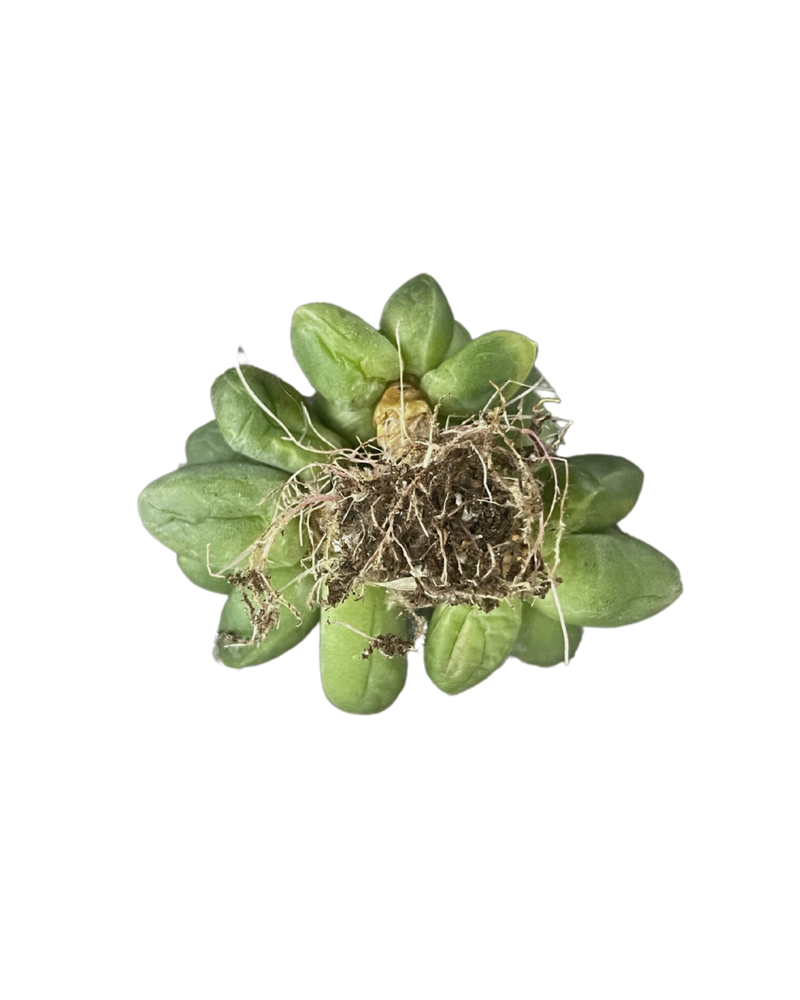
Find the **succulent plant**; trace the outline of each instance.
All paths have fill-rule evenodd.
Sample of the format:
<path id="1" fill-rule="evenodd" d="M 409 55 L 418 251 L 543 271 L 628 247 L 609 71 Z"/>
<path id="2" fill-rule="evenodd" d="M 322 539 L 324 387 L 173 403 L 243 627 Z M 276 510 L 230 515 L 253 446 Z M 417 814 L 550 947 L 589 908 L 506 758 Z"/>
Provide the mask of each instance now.
<path id="1" fill-rule="evenodd" d="M 294 314 L 290 336 L 294 354 L 316 394 L 306 398 L 277 376 L 242 362 L 221 374 L 211 388 L 214 419 L 189 434 L 185 464 L 148 485 L 139 497 L 139 514 L 149 533 L 177 554 L 179 567 L 194 584 L 225 595 L 214 652 L 220 662 L 235 669 L 264 663 L 293 647 L 320 624 L 320 666 L 324 693 L 337 708 L 360 715 L 380 712 L 393 703 L 405 684 L 408 652 L 423 640 L 425 670 L 440 690 L 453 695 L 479 684 L 511 657 L 545 667 L 570 661 L 586 628 L 635 624 L 665 609 L 682 593 L 678 570 L 666 556 L 618 528 L 637 500 L 644 480 L 640 468 L 624 458 L 606 455 L 560 456 L 566 424 L 549 410 L 559 399 L 536 365 L 537 345 L 519 333 L 500 329 L 473 338 L 454 316 L 439 283 L 424 273 L 405 283 L 388 299 L 377 328 L 340 307 L 320 302 L 299 307 Z"/>

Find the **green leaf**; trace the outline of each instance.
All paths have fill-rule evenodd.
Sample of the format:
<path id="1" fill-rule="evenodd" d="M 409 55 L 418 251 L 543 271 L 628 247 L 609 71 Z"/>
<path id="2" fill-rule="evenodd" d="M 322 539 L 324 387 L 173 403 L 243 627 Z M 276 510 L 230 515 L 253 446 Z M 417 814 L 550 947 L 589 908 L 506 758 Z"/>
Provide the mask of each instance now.
<path id="1" fill-rule="evenodd" d="M 538 608 L 538 599 L 530 603 L 525 600 L 522 604 L 522 617 L 519 633 L 511 654 L 523 662 L 543 667 L 550 667 L 565 661 L 565 645 L 560 621 L 551 619 Z M 582 638 L 583 630 L 578 626 L 566 625 L 570 659 L 574 656 Z"/>
<path id="2" fill-rule="evenodd" d="M 376 428 L 373 422 L 374 407 L 361 407 L 356 399 L 348 403 L 336 404 L 316 392 L 311 401 L 313 410 L 319 417 L 326 427 L 331 427 L 350 444 L 354 444 L 374 438 L 376 434 Z"/>
<path id="3" fill-rule="evenodd" d="M 628 515 L 638 500 L 642 487 L 644 474 L 640 468 L 628 460 L 619 456 L 587 454 L 569 457 L 565 462 L 559 458 L 554 462 L 560 489 L 567 488 L 563 511 L 563 518 L 566 530 L 571 533 L 594 533 L 612 527 Z M 543 494 L 545 509 L 549 509 L 553 494 L 553 472 L 549 467 L 544 471 L 545 483 Z M 557 524 L 558 500 L 552 524 Z"/>
<path id="4" fill-rule="evenodd" d="M 535 365 L 528 373 L 523 381 L 526 386 L 534 387 L 531 391 L 526 393 L 516 404 L 512 404 L 510 410 L 515 413 L 519 407 L 526 414 L 532 414 L 535 408 L 539 413 L 548 408 L 543 404 L 543 400 L 551 400 L 559 398 L 557 392 Z M 525 386 L 510 387 L 507 396 L 507 400 L 511 400 L 515 396 L 525 392 Z"/>
<path id="5" fill-rule="evenodd" d="M 275 375 L 250 365 L 242 365 L 242 373 L 255 394 L 274 416 L 270 416 L 249 394 L 236 369 L 231 368 L 216 379 L 211 390 L 212 403 L 222 436 L 231 448 L 247 457 L 293 474 L 313 462 L 324 461 L 332 446 L 340 447 L 343 441 L 320 426 L 320 432 L 330 444 L 308 427 L 304 414 L 305 401 L 298 391 Z M 301 443 L 297 444 L 290 440 L 286 430 Z"/>
<path id="6" fill-rule="evenodd" d="M 228 462 L 218 464 L 188 465 L 157 479 L 143 490 L 139 498 L 139 514 L 146 529 L 168 548 L 196 563 L 205 564 L 209 545 L 209 561 L 213 571 L 224 569 L 265 532 L 273 517 L 278 493 L 288 477 L 277 470 L 261 465 Z M 297 523 L 292 521 L 270 552 L 270 566 L 295 565 L 303 555 Z"/>
<path id="7" fill-rule="evenodd" d="M 223 437 L 216 420 L 212 420 L 198 428 L 189 435 L 185 447 L 187 464 L 205 464 L 229 462 L 242 462 L 251 463 L 255 461 L 233 450 Z"/>
<path id="8" fill-rule="evenodd" d="M 231 586 L 225 577 L 214 576 L 209 573 L 205 558 L 201 561 L 184 555 L 178 554 L 177 558 L 178 566 L 190 581 L 201 588 L 212 592 L 226 594 L 230 593 Z"/>
<path id="9" fill-rule="evenodd" d="M 529 421 L 519 421 L 520 416 L 530 417 L 536 410 L 537 415 L 544 414 L 550 417 L 550 411 L 543 401 L 557 399 L 558 395 L 553 387 L 545 378 L 538 368 L 534 366 L 519 386 L 510 385 L 504 393 L 510 416 L 516 418 L 519 426 L 525 426 Z M 551 419 L 546 419 L 539 429 L 538 435 L 544 446 L 551 447 L 560 436 L 560 427 Z M 514 432 L 511 437 L 518 444 L 530 443 L 530 438 Z M 526 387 L 533 387 L 530 391 L 526 391 Z M 521 397 L 514 402 L 516 396 Z"/>
<path id="10" fill-rule="evenodd" d="M 387 659 L 381 652 L 373 652 L 365 660 L 361 655 L 370 641 L 352 629 L 371 637 L 389 633 L 407 639 L 408 631 L 406 619 L 398 610 L 387 606 L 383 588 L 367 587 L 361 600 L 351 597 L 335 608 L 326 610 L 321 617 L 320 665 L 323 690 L 329 701 L 339 709 L 356 714 L 372 714 L 385 710 L 394 702 L 405 684 L 408 658 L 404 655 Z"/>
<path id="11" fill-rule="evenodd" d="M 435 608 L 427 632 L 424 649 L 425 668 L 432 681 L 446 694 L 458 694 L 481 682 L 502 665 L 513 648 L 520 627 L 521 615 L 520 602 L 516 600 L 509 603 L 502 603 L 494 610 L 488 613 L 469 605 L 440 605 Z"/>
<path id="12" fill-rule="evenodd" d="M 561 429 L 555 421 L 547 419 L 541 426 L 538 435 L 543 444 L 548 448 L 552 449 L 561 435 Z"/>
<path id="13" fill-rule="evenodd" d="M 361 407 L 374 407 L 389 382 L 399 378 L 399 359 L 396 349 L 376 330 L 357 316 L 337 306 L 325 303 L 315 303 L 298 307 L 292 319 L 291 342 L 296 359 L 312 386 L 330 401 L 342 405 L 357 401 Z"/>
<path id="14" fill-rule="evenodd" d="M 457 353 L 423 376 L 420 385 L 432 405 L 441 402 L 440 413 L 445 417 L 453 415 L 467 416 L 479 412 L 495 393 L 495 385 L 501 388 L 509 381 L 522 382 L 531 368 L 536 355 L 536 344 L 520 334 L 502 330 L 485 334 L 469 342 Z"/>
<path id="15" fill-rule="evenodd" d="M 395 291 L 386 303 L 381 316 L 380 331 L 395 348 L 399 344 L 404 364 L 404 374 L 422 375 L 439 364 L 443 359 L 452 340 L 454 323 L 452 311 L 443 291 L 435 279 L 426 274 L 420 274 L 408 281 Z"/>
<path id="16" fill-rule="evenodd" d="M 215 653 L 219 660 L 228 667 L 241 668 L 257 665 L 278 657 L 296 645 L 312 631 L 319 619 L 318 608 L 309 609 L 306 603 L 314 582 L 311 574 L 303 575 L 301 565 L 271 571 L 271 583 L 296 609 L 300 616 L 300 622 L 287 607 L 281 607 L 278 624 L 258 644 L 245 644 L 252 636 L 252 628 L 247 607 L 238 588 L 234 589 L 223 608 L 219 625 L 219 633 Z"/>
<path id="17" fill-rule="evenodd" d="M 463 348 L 472 339 L 469 333 L 463 325 L 454 319 L 453 335 L 449 346 L 443 360 L 450 358 Z"/>
<path id="18" fill-rule="evenodd" d="M 672 561 L 650 545 L 616 529 L 593 534 L 564 534 L 560 544 L 560 559 L 555 573 L 564 580 L 556 590 L 565 621 L 570 624 L 593 627 L 616 627 L 634 623 L 655 615 L 673 603 L 681 594 L 682 586 L 678 569 Z M 538 609 L 552 619 L 558 619 L 558 611 L 551 592 L 536 604 Z"/>

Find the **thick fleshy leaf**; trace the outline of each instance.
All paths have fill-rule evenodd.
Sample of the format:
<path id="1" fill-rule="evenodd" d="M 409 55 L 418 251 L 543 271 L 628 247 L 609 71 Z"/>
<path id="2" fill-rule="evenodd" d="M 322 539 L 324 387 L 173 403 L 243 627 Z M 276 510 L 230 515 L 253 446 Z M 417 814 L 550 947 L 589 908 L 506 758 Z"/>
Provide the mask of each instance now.
<path id="1" fill-rule="evenodd" d="M 432 681 L 445 693 L 458 694 L 481 682 L 502 665 L 512 650 L 520 627 L 521 611 L 520 602 L 515 600 L 509 603 L 501 603 L 495 610 L 487 613 L 468 605 L 441 605 L 435 608 L 427 630 L 424 649 L 425 668 Z"/>
<path id="2" fill-rule="evenodd" d="M 272 584 L 294 607 L 300 616 L 300 622 L 290 609 L 282 606 L 278 623 L 260 643 L 252 644 L 247 642 L 252 636 L 252 628 L 246 605 L 238 588 L 231 593 L 222 611 L 215 654 L 222 663 L 232 668 L 242 668 L 257 665 L 278 657 L 296 645 L 312 631 L 319 619 L 318 608 L 309 609 L 306 603 L 313 584 L 312 575 L 302 575 L 303 569 L 299 566 L 272 570 L 271 575 Z"/>
<path id="3" fill-rule="evenodd" d="M 435 279 L 426 274 L 420 274 L 406 282 L 391 295 L 383 310 L 380 323 L 380 331 L 395 348 L 399 343 L 404 365 L 404 374 L 422 375 L 441 363 L 453 338 L 453 313 L 443 291 Z"/>
<path id="4" fill-rule="evenodd" d="M 562 429 L 554 420 L 548 419 L 543 422 L 538 435 L 544 445 L 549 449 L 553 449 L 562 434 Z"/>
<path id="5" fill-rule="evenodd" d="M 210 574 L 205 560 L 198 560 L 184 555 L 178 554 L 177 558 L 178 566 L 190 581 L 203 589 L 218 593 L 229 594 L 232 588 L 225 576 L 217 576 Z"/>
<path id="6" fill-rule="evenodd" d="M 538 600 L 531 602 L 523 602 L 521 625 L 512 654 L 523 662 L 543 667 L 550 667 L 565 661 L 565 646 L 561 623 L 545 615 L 538 607 Z M 574 656 L 582 637 L 583 631 L 581 627 L 573 625 L 566 625 L 570 659 Z"/>
<path id="7" fill-rule="evenodd" d="M 243 463 L 187 465 L 156 480 L 143 490 L 139 498 L 139 511 L 143 524 L 151 534 L 170 549 L 196 563 L 205 563 L 207 558 L 213 571 L 224 569 L 265 532 L 273 517 L 278 493 L 287 478 L 285 474 L 266 466 Z M 286 566 L 298 563 L 303 554 L 297 523 L 292 521 L 270 551 L 271 566 Z"/>
<path id="8" fill-rule="evenodd" d="M 593 627 L 616 627 L 631 624 L 655 615 L 673 603 L 683 591 L 678 569 L 670 559 L 648 544 L 616 529 L 592 534 L 564 534 L 560 544 L 560 560 L 555 573 L 564 581 L 556 589 L 565 621 L 570 624 Z M 551 592 L 537 604 L 537 608 L 552 619 L 558 619 L 558 611 Z"/>
<path id="9" fill-rule="evenodd" d="M 204 464 L 230 462 L 244 462 L 251 463 L 255 461 L 233 450 L 223 437 L 216 420 L 212 420 L 198 428 L 190 434 L 186 442 L 185 451 L 188 464 Z"/>
<path id="10" fill-rule="evenodd" d="M 472 339 L 470 334 L 462 324 L 454 319 L 452 339 L 445 354 L 444 360 L 453 356 L 465 346 Z"/>
<path id="11" fill-rule="evenodd" d="M 365 658 L 361 656 L 370 642 L 361 633 L 374 638 L 383 634 L 393 634 L 405 639 L 408 634 L 406 618 L 395 608 L 388 608 L 383 588 L 366 587 L 362 599 L 348 598 L 336 608 L 326 610 L 321 614 L 320 655 L 321 677 L 324 692 L 329 701 L 339 709 L 356 714 L 372 714 L 383 711 L 394 702 L 405 684 L 407 672 L 407 657 L 401 654 L 390 659 L 376 651 Z"/>
<path id="12" fill-rule="evenodd" d="M 567 488 L 563 511 L 565 529 L 571 533 L 594 533 L 612 527 L 629 514 L 638 500 L 642 487 L 644 474 L 640 468 L 628 460 L 619 456 L 587 454 L 569 457 L 566 461 L 568 469 L 560 458 L 554 462 L 560 489 Z M 553 471 L 549 468 L 544 471 L 546 484 L 543 493 L 544 504 L 549 508 L 552 498 Z"/>
<path id="13" fill-rule="evenodd" d="M 291 340 L 295 357 L 312 386 L 330 401 L 341 406 L 357 403 L 362 407 L 374 406 L 389 382 L 399 378 L 399 358 L 396 348 L 377 330 L 349 311 L 328 303 L 315 303 L 298 307 L 292 319 Z"/>
<path id="14" fill-rule="evenodd" d="M 330 427 L 349 443 L 354 444 L 372 439 L 376 434 L 376 428 L 373 422 L 374 407 L 359 406 L 358 400 L 354 400 L 350 403 L 334 403 L 318 393 L 314 394 L 311 403 L 314 413 L 317 414 L 326 427 Z"/>
<path id="15" fill-rule="evenodd" d="M 560 429 L 556 422 L 550 418 L 550 401 L 558 398 L 556 391 L 535 365 L 523 380 L 523 385 L 510 385 L 504 394 L 510 415 L 518 420 L 521 416 L 528 417 L 534 413 L 547 415 L 548 419 L 540 426 L 538 433 L 540 441 L 548 447 L 553 446 L 560 434 Z M 522 427 L 529 423 L 526 419 L 521 423 Z M 525 439 L 520 435 L 518 441 Z M 530 386 L 532 391 L 526 391 Z"/>
<path id="16" fill-rule="evenodd" d="M 422 377 L 420 386 L 432 404 L 441 403 L 440 413 L 444 416 L 456 415 L 467 416 L 480 411 L 495 393 L 495 386 L 502 388 L 506 383 L 522 381 L 531 369 L 536 355 L 536 344 L 521 334 L 501 330 L 490 332 L 472 340 L 453 356 Z"/>
<path id="17" fill-rule="evenodd" d="M 250 395 L 234 367 L 215 379 L 211 392 L 211 399 L 222 436 L 231 448 L 249 458 L 288 472 L 293 473 L 315 462 L 323 461 L 332 446 L 340 447 L 342 442 L 336 435 L 320 427 L 320 432 L 331 444 L 326 443 L 306 422 L 304 411 L 305 401 L 298 391 L 275 375 L 250 365 L 242 365 L 242 372 L 249 387 L 274 416 L 270 416 Z M 287 429 L 298 443 L 290 441 Z"/>
<path id="18" fill-rule="evenodd" d="M 520 408 L 524 414 L 531 414 L 534 410 L 541 411 L 548 408 L 548 404 L 544 402 L 559 398 L 557 393 L 553 386 L 544 376 L 538 367 L 534 366 L 523 380 L 525 386 L 511 387 L 505 396 L 509 402 L 517 395 L 523 397 L 509 407 L 512 412 L 516 412 Z M 525 387 L 532 387 L 531 392 L 526 392 Z"/>

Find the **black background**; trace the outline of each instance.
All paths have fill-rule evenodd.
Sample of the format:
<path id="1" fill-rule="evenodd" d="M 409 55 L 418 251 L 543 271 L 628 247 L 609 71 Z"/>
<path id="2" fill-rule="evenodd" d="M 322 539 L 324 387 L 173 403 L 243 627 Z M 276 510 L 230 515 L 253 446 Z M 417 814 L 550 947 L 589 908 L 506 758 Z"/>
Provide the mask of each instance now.
<path id="1" fill-rule="evenodd" d="M 146 259 L 137 259 L 133 283 L 124 282 L 135 335 L 124 365 L 131 405 L 126 421 L 129 512 L 123 523 L 131 584 L 127 606 L 137 689 L 157 704 L 182 705 L 214 724 L 296 727 L 300 733 L 340 739 L 343 727 L 357 725 L 327 706 L 318 689 L 313 636 L 300 650 L 273 665 L 241 676 L 220 671 L 208 660 L 208 647 L 220 601 L 194 589 L 181 578 L 171 558 L 140 529 L 132 506 L 136 493 L 148 480 L 180 460 L 183 435 L 210 415 L 206 391 L 210 379 L 232 359 L 235 342 L 244 341 L 254 362 L 276 369 L 306 389 L 287 353 L 286 331 L 291 308 L 309 298 L 333 298 L 375 321 L 384 298 L 401 281 L 420 268 L 432 270 L 448 290 L 458 316 L 476 333 L 497 325 L 517 326 L 542 344 L 541 366 L 565 397 L 561 413 L 579 418 L 569 438 L 569 450 L 608 450 L 626 453 L 645 466 L 649 478 L 642 505 L 624 526 L 662 547 L 688 571 L 687 517 L 697 494 L 686 490 L 685 457 L 695 435 L 688 371 L 678 335 L 690 295 L 679 265 L 628 229 L 628 240 L 591 237 L 592 227 L 539 242 L 507 225 L 496 241 L 485 231 L 479 240 L 466 228 L 443 239 L 349 232 L 346 216 L 331 212 L 297 230 L 279 216 L 274 229 L 256 232 L 242 218 L 233 225 L 181 216 L 164 229 Z M 697 666 L 686 659 L 688 611 L 685 600 L 658 620 L 621 632 L 591 633 L 572 668 L 544 674 L 512 663 L 481 688 L 451 702 L 437 693 L 424 678 L 416 659 L 406 695 L 381 721 L 358 721 L 418 738 L 432 730 L 466 733 L 466 727 L 502 725 L 569 735 L 590 716 L 601 726 L 645 729 L 663 691 Z"/>

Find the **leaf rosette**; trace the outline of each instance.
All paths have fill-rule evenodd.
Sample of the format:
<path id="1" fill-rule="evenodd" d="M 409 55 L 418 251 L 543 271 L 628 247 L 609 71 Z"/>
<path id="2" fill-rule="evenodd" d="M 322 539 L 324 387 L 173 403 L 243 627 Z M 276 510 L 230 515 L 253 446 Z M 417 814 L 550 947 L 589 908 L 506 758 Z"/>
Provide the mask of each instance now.
<path id="1" fill-rule="evenodd" d="M 333 705 L 352 714 L 375 714 L 392 705 L 405 685 L 409 650 L 424 642 L 424 668 L 437 688 L 458 695 L 488 679 L 510 658 L 543 668 L 571 662 L 587 629 L 631 625 L 665 610 L 682 592 L 678 569 L 664 554 L 619 529 L 642 493 L 643 472 L 629 460 L 611 455 L 560 455 L 567 423 L 551 413 L 560 398 L 538 368 L 537 345 L 519 332 L 498 329 L 473 338 L 456 318 L 442 289 L 433 278 L 422 273 L 404 284 L 387 300 L 377 328 L 335 304 L 313 303 L 296 309 L 290 334 L 294 354 L 315 395 L 307 398 L 275 374 L 239 363 L 218 377 L 210 390 L 214 418 L 188 435 L 185 464 L 150 483 L 139 496 L 139 512 L 146 530 L 176 554 L 179 567 L 192 583 L 225 596 L 215 645 L 216 658 L 233 669 L 259 665 L 285 653 L 319 626 L 322 690 Z"/>

